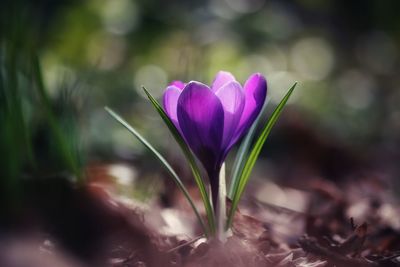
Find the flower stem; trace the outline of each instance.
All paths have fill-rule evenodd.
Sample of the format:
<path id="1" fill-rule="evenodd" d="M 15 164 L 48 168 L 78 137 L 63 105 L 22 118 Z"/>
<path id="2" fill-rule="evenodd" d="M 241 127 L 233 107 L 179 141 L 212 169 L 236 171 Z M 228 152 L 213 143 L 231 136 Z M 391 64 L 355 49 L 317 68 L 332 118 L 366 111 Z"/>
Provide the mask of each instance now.
<path id="1" fill-rule="evenodd" d="M 217 175 L 214 173 L 209 173 L 210 189 L 211 200 L 213 212 L 214 221 L 215 221 L 217 212 L 218 199 L 219 189 L 219 180 L 218 171 L 217 173 L 216 171 Z"/>
<path id="2" fill-rule="evenodd" d="M 226 180 L 225 163 L 223 163 L 220 170 L 218 182 L 219 183 L 218 190 L 218 201 L 216 205 L 216 211 L 217 233 L 217 237 L 221 242 L 225 242 L 226 240 L 225 224 L 226 218 Z"/>

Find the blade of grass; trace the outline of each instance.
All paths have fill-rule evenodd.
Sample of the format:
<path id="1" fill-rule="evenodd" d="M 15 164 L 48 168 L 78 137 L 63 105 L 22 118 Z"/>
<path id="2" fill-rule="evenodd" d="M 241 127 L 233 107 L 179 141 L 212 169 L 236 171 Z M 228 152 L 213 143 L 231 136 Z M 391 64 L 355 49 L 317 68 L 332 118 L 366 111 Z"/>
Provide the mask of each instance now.
<path id="1" fill-rule="evenodd" d="M 175 139 L 179 145 L 187 160 L 189 164 L 196 183 L 199 189 L 200 193 L 206 212 L 209 227 L 212 234 L 215 233 L 216 228 L 215 223 L 214 215 L 210 200 L 204 183 L 201 177 L 200 172 L 194 157 L 188 146 L 175 126 L 156 99 L 143 87 L 142 88 L 148 97 L 150 101 L 165 123 L 169 129 Z"/>
<path id="2" fill-rule="evenodd" d="M 37 88 L 41 102 L 43 108 L 50 127 L 52 133 L 56 142 L 58 150 L 68 168 L 71 170 L 78 180 L 78 182 L 83 182 L 82 180 L 83 178 L 79 169 L 76 157 L 74 157 L 73 149 L 69 146 L 68 141 L 68 137 L 63 131 L 58 120 L 54 113 L 52 109 L 51 101 L 45 89 L 40 63 L 37 55 L 34 55 L 32 59 L 32 72 L 35 83 L 37 86 Z"/>
<path id="3" fill-rule="evenodd" d="M 112 110 L 105 106 L 105 110 L 118 122 L 122 125 L 142 143 L 148 150 L 154 154 L 159 161 L 165 168 L 171 176 L 190 204 L 207 237 L 208 235 L 208 230 L 203 221 L 188 191 L 184 185 L 179 177 L 167 161 L 150 143 L 131 126 L 123 119 Z"/>
<path id="4" fill-rule="evenodd" d="M 1 178 L 0 181 L 0 199 L 1 203 L 14 207 L 17 202 L 20 193 L 19 186 L 19 175 L 22 168 L 23 157 L 21 157 L 22 147 L 24 142 L 22 137 L 25 126 L 23 123 L 21 113 L 21 98 L 18 97 L 17 90 L 17 77 L 16 56 L 13 49 L 6 49 L 6 43 L 0 43 L 0 92 L 0 121 L 1 125 L 0 136 L 0 151 L 7 151 L 7 153 L 3 153 L 0 157 L 2 164 L 0 171 Z"/>
<path id="5" fill-rule="evenodd" d="M 267 105 L 268 105 L 269 99 L 267 99 L 260 113 L 242 142 L 236 155 L 232 170 L 232 178 L 231 178 L 228 196 L 232 199 L 235 191 L 239 184 L 239 174 L 240 174 L 244 164 L 244 159 L 248 155 L 253 139 L 253 138 L 260 123 L 261 117 L 265 110 Z"/>
<path id="6" fill-rule="evenodd" d="M 297 81 L 288 91 L 276 108 L 267 122 L 262 131 L 260 135 L 257 139 L 250 153 L 246 159 L 241 172 L 239 176 L 239 183 L 233 196 L 231 208 L 229 212 L 227 223 L 226 227 L 229 228 L 231 226 L 236 209 L 249 179 L 252 170 L 264 144 L 272 128 L 275 124 L 288 100 L 296 86 Z"/>

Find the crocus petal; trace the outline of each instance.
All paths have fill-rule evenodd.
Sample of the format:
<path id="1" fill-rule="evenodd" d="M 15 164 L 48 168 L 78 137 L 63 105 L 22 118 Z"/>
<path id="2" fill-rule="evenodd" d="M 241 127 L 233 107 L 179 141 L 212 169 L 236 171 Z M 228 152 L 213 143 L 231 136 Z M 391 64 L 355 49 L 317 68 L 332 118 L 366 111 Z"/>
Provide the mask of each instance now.
<path id="1" fill-rule="evenodd" d="M 219 157 L 221 149 L 222 138 L 224 126 L 224 112 L 222 104 L 216 95 L 212 92 L 208 86 L 198 82 L 189 82 L 179 97 L 177 109 L 179 125 L 187 143 L 203 164 L 206 169 L 209 173 L 213 172 L 220 167 Z"/>
<path id="2" fill-rule="evenodd" d="M 177 116 L 177 107 L 178 99 L 182 92 L 182 90 L 175 86 L 168 86 L 165 91 L 163 95 L 163 103 L 164 109 L 167 114 L 177 128 L 180 130 L 180 129 Z"/>
<path id="3" fill-rule="evenodd" d="M 222 147 L 225 151 L 224 156 L 226 155 L 226 152 L 228 152 L 230 143 L 235 133 L 243 111 L 245 102 L 245 98 L 244 93 L 240 84 L 235 81 L 231 81 L 220 88 L 216 93 L 222 104 L 224 111 L 224 127 L 223 134 Z"/>
<path id="4" fill-rule="evenodd" d="M 173 81 L 168 85 L 170 86 L 174 86 L 180 89 L 181 90 L 183 90 L 186 84 L 184 82 L 177 80 Z"/>
<path id="5" fill-rule="evenodd" d="M 215 77 L 213 82 L 211 86 L 212 91 L 216 92 L 217 90 L 226 84 L 232 81 L 235 81 L 235 77 L 229 72 L 223 71 L 219 71 Z"/>
<path id="6" fill-rule="evenodd" d="M 267 90 L 267 86 L 266 79 L 259 73 L 255 73 L 249 77 L 244 86 L 245 100 L 245 105 L 243 111 L 235 136 L 231 142 L 236 142 L 250 127 L 260 112 L 265 101 Z"/>

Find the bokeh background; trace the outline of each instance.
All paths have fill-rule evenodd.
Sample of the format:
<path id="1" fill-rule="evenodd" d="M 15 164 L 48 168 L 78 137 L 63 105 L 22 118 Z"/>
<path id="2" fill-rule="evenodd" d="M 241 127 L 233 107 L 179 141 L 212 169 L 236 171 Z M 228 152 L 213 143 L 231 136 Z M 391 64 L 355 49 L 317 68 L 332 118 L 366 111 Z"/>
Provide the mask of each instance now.
<path id="1" fill-rule="evenodd" d="M 400 1 L 358 0 L 217 0 L 201 1 L 157 0 L 25 1 L 1 1 L 1 29 L 1 141 L 2 183 L 7 195 L 18 195 L 18 181 L 21 177 L 52 176 L 62 175 L 71 179 L 85 180 L 103 164 L 114 164 L 111 174 L 122 178 L 125 190 L 134 179 L 143 181 L 144 187 L 134 194 L 141 197 L 160 189 L 160 169 L 154 159 L 130 134 L 107 115 L 103 106 L 109 106 L 121 114 L 183 171 L 182 157 L 167 130 L 141 91 L 142 84 L 156 97 L 160 97 L 166 85 L 173 80 L 198 80 L 209 84 L 218 70 L 230 71 L 243 83 L 251 73 L 262 72 L 268 79 L 269 112 L 279 101 L 289 87 L 297 80 L 299 85 L 265 147 L 255 172 L 256 176 L 302 187 L 302 179 L 319 177 L 334 181 L 372 176 L 380 177 L 390 184 L 396 185 L 400 171 L 400 72 L 400 30 Z"/>

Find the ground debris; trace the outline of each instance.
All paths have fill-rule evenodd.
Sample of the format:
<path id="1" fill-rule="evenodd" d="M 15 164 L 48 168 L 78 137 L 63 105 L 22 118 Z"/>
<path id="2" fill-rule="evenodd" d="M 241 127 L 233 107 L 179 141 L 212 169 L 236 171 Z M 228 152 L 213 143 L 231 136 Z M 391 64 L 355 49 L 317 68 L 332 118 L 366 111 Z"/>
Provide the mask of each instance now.
<path id="1" fill-rule="evenodd" d="M 389 197 L 386 189 L 372 182 L 351 180 L 341 185 L 319 179 L 318 182 L 312 181 L 307 189 L 289 189 L 281 185 L 273 185 L 286 199 L 280 203 L 289 203 L 301 200 L 301 209 L 294 209 L 289 206 L 280 206 L 276 203 L 261 202 L 251 197 L 244 198 L 234 219 L 232 230 L 226 243 L 206 239 L 193 218 L 193 214 L 177 205 L 165 208 L 151 203 L 145 207 L 138 208 L 134 203 L 128 204 L 98 185 L 92 185 L 77 187 L 65 182 L 44 181 L 41 185 L 36 184 L 26 194 L 26 204 L 31 212 L 15 221 L 12 228 L 4 228 L 8 236 L 22 236 L 40 231 L 39 242 L 33 242 L 35 247 L 8 242 L 5 238 L 0 236 L 0 267 L 14 267 L 23 260 L 24 267 L 53 266 L 84 267 L 88 266 L 111 267 L 201 267 L 199 266 L 266 267 L 400 267 L 400 210 L 394 200 Z M 170 231 L 166 231 L 160 216 L 148 216 L 164 212 L 168 209 L 169 215 L 192 230 L 174 234 Z M 35 252 L 16 257 L 9 257 L 20 251 Z"/>
<path id="2" fill-rule="evenodd" d="M 367 224 L 364 223 L 359 226 L 355 227 L 353 234 L 352 234 L 341 243 L 336 242 L 330 243 L 326 242 L 322 244 L 315 238 L 305 236 L 299 239 L 299 245 L 305 252 L 313 254 L 329 262 L 332 266 L 341 267 L 379 267 L 400 266 L 400 262 L 396 258 L 400 256 L 400 252 L 389 257 L 368 255 L 369 256 L 359 256 L 365 252 L 369 253 L 364 244 L 367 237 Z"/>

